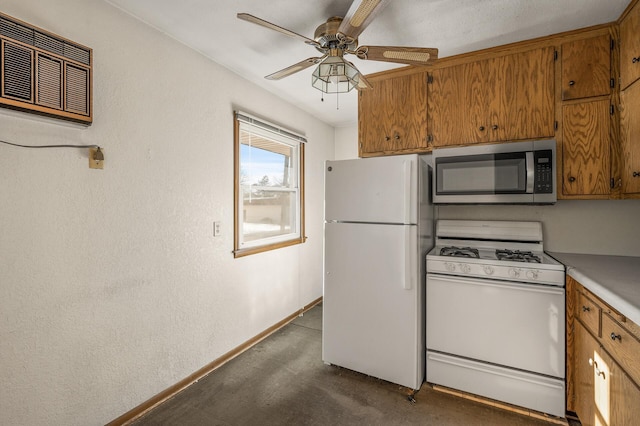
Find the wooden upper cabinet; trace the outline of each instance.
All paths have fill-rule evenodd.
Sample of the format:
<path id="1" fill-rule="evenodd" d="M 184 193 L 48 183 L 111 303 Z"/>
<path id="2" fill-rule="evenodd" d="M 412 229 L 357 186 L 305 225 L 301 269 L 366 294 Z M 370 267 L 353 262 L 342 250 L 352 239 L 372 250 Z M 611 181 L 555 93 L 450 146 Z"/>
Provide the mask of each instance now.
<path id="1" fill-rule="evenodd" d="M 609 95 L 611 91 L 611 40 L 609 34 L 568 42 L 561 45 L 561 54 L 562 76 L 561 80 L 562 90 L 562 100 L 567 100 Z"/>
<path id="2" fill-rule="evenodd" d="M 543 138 L 550 138 L 555 135 L 554 82 L 554 62 L 555 50 L 552 46 L 519 53 L 509 57 L 515 70 L 515 101 L 514 116 L 511 122 L 510 132 L 507 136 L 507 140 L 513 140 Z"/>
<path id="3" fill-rule="evenodd" d="M 564 195 L 608 195 L 610 191 L 611 165 L 610 147 L 610 104 L 608 99 L 577 103 L 563 106 L 563 123 L 562 166 L 563 170 L 562 183 L 562 191 Z"/>
<path id="4" fill-rule="evenodd" d="M 640 78 L 640 3 L 636 3 L 632 10 L 628 13 L 620 23 L 620 70 L 621 88 L 624 89 Z"/>
<path id="5" fill-rule="evenodd" d="M 434 70 L 432 74 L 433 78 L 429 88 L 429 121 L 433 143 L 435 147 L 550 137 L 554 135 L 554 48 L 547 47 L 479 61 L 460 64 Z"/>
<path id="6" fill-rule="evenodd" d="M 373 89 L 359 92 L 359 153 L 360 157 L 399 153 L 416 152 L 423 152 L 428 150 L 427 137 L 427 77 L 426 71 L 393 77 L 375 78 L 370 79 Z"/>
<path id="7" fill-rule="evenodd" d="M 430 133 L 433 145 L 437 147 L 467 143 L 476 139 L 476 133 L 470 123 L 474 123 L 473 115 L 478 108 L 472 104 L 473 96 L 471 96 L 474 81 L 467 78 L 473 77 L 473 65 L 480 67 L 478 63 L 446 67 L 434 70 L 431 75 L 432 81 L 428 86 L 428 112 Z M 475 102 L 479 102 L 476 96 Z"/>
<path id="8" fill-rule="evenodd" d="M 627 194 L 636 194 L 640 193 L 640 79 L 628 88 L 621 92 L 621 138 L 623 157 L 623 163 L 622 184 L 623 192 Z"/>

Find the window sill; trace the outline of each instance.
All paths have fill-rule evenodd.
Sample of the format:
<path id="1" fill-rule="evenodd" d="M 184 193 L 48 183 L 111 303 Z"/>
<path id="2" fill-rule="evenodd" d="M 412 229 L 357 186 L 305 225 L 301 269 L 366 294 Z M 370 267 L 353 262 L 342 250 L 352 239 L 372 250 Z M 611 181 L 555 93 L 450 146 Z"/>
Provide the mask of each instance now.
<path id="1" fill-rule="evenodd" d="M 304 243 L 307 239 L 307 236 L 290 240 L 282 241 L 277 243 L 248 248 L 240 249 L 233 250 L 234 258 L 237 258 L 260 253 L 286 247 Z"/>

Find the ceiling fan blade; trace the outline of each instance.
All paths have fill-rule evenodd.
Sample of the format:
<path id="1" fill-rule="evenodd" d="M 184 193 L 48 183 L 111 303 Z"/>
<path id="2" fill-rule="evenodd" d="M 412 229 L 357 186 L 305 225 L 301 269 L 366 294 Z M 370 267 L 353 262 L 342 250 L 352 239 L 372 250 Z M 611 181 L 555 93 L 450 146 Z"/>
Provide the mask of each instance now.
<path id="1" fill-rule="evenodd" d="M 384 8 L 389 2 L 389 0 L 354 0 L 342 22 L 338 30 L 338 32 L 349 38 L 355 40 L 370 23 Z"/>
<path id="2" fill-rule="evenodd" d="M 361 46 L 354 52 L 360 60 L 371 60 L 416 65 L 427 65 L 432 63 L 438 58 L 438 49 L 434 48 L 405 47 L 387 46 Z"/>
<path id="3" fill-rule="evenodd" d="M 273 80 L 278 80 L 288 76 L 305 69 L 313 65 L 321 62 L 328 55 L 321 57 L 315 57 L 309 58 L 276 72 L 269 75 L 265 76 L 266 79 Z"/>
<path id="4" fill-rule="evenodd" d="M 314 40 L 306 37 L 287 29 L 274 24 L 262 19 L 246 13 L 238 13 L 236 18 L 250 22 L 274 30 L 291 37 L 299 39 L 310 45 L 316 47 L 320 47 L 320 44 Z"/>

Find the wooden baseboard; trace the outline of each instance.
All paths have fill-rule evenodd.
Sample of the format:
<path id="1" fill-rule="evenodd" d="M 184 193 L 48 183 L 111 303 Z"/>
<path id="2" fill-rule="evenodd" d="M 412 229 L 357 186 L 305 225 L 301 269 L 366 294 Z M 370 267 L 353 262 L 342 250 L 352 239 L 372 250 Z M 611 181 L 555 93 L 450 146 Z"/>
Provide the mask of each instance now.
<path id="1" fill-rule="evenodd" d="M 286 325 L 301 315 L 322 302 L 322 296 L 274 325 L 213 361 L 172 386 L 161 392 L 129 411 L 120 416 L 107 424 L 107 426 L 115 426 L 126 425 L 139 418 L 152 409 L 180 392 L 247 350 Z"/>
<path id="2" fill-rule="evenodd" d="M 457 390 L 438 385 L 432 385 L 432 388 L 437 391 L 449 394 L 492 406 L 501 409 L 517 413 L 526 416 L 546 421 L 550 423 L 566 426 L 569 424 L 567 419 L 553 416 L 547 414 L 502 402 Z"/>

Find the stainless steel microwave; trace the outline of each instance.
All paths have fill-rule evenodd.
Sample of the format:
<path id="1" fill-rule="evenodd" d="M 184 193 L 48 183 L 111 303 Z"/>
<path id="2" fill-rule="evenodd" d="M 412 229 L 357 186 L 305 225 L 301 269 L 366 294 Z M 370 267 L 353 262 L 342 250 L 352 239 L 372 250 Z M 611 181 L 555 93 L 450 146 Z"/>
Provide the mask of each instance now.
<path id="1" fill-rule="evenodd" d="M 541 140 L 539 141 L 513 142 L 497 144 L 436 149 L 433 152 L 433 203 L 452 204 L 551 204 L 556 202 L 556 140 Z"/>

